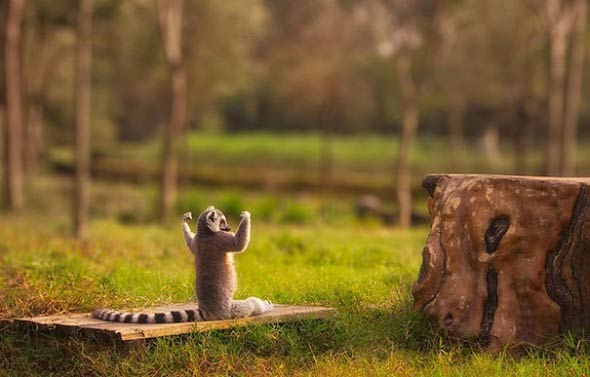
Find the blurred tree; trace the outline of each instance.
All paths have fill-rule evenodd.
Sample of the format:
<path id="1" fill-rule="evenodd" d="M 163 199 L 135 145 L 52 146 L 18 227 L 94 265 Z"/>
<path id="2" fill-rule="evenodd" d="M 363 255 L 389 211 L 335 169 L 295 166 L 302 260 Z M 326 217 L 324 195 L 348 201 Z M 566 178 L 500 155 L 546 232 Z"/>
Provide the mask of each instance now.
<path id="1" fill-rule="evenodd" d="M 405 53 L 398 57 L 397 62 L 397 71 L 402 89 L 403 103 L 403 112 L 402 129 L 399 146 L 396 171 L 396 189 L 397 195 L 396 200 L 399 212 L 399 224 L 402 228 L 411 226 L 412 218 L 412 202 L 411 185 L 412 181 L 411 164 L 412 149 L 416 132 L 418 125 L 419 112 L 417 95 L 417 87 L 414 81 L 411 70 L 411 57 Z"/>
<path id="2" fill-rule="evenodd" d="M 377 38 L 377 49 L 379 54 L 386 59 L 393 56 L 402 99 L 402 123 L 396 167 L 396 201 L 399 213 L 399 225 L 404 228 L 412 225 L 412 182 L 411 163 L 412 149 L 419 121 L 419 86 L 416 82 L 413 71 L 417 52 L 425 43 L 425 39 L 430 36 L 429 28 L 434 24 L 435 4 L 427 0 L 423 1 L 397 0 L 378 0 L 371 3 L 372 24 Z"/>
<path id="3" fill-rule="evenodd" d="M 335 131 L 345 129 L 347 125 L 362 124 L 367 115 L 365 111 L 370 93 L 368 84 L 360 69 L 366 60 L 366 39 L 355 18 L 355 8 L 334 0 L 311 1 L 307 0 L 297 2 L 279 1 L 268 2 L 273 21 L 268 38 L 263 43 L 264 55 L 268 60 L 273 81 L 271 84 L 272 100 L 281 111 L 296 123 L 317 125 L 321 133 L 319 156 L 319 172 L 321 193 L 325 195 L 331 191 L 333 172 L 333 155 L 332 140 Z"/>
<path id="4" fill-rule="evenodd" d="M 469 95 L 469 76 L 460 73 L 463 68 L 465 56 L 461 52 L 460 38 L 463 34 L 463 30 L 459 30 L 460 15 L 456 8 L 456 4 L 445 4 L 446 6 L 441 14 L 437 23 L 438 27 L 439 41 L 438 45 L 433 52 L 435 63 L 434 67 L 436 71 L 435 78 L 440 89 L 446 99 L 448 130 L 449 140 L 454 167 L 461 167 L 464 161 L 465 151 L 465 140 L 463 126 L 463 121 L 468 103 Z"/>
<path id="5" fill-rule="evenodd" d="M 179 136 L 186 123 L 187 103 L 187 84 L 186 73 L 184 68 L 182 47 L 183 15 L 184 0 L 157 0 L 158 13 L 162 39 L 166 60 L 170 73 L 172 84 L 172 105 L 169 123 L 164 128 L 163 137 L 161 175 L 160 210 L 160 215 L 162 219 L 169 216 L 175 202 L 176 196 L 178 175 Z"/>
<path id="6" fill-rule="evenodd" d="M 586 25 L 588 22 L 588 11 L 587 0 L 575 0 L 575 24 L 571 41 L 569 63 L 569 67 L 567 77 L 567 85 L 564 120 L 563 125 L 563 143 L 561 148 L 560 165 L 561 174 L 565 176 L 571 176 L 575 175 L 575 163 L 578 128 L 582 90 L 584 63 L 586 40 Z"/>
<path id="7" fill-rule="evenodd" d="M 514 156 L 515 172 L 519 174 L 530 174 L 529 149 L 533 145 L 534 129 L 538 127 L 538 115 L 545 89 L 545 40 L 541 24 L 536 14 L 537 10 L 522 2 L 514 2 L 509 0 L 483 3 L 472 2 L 473 12 L 467 16 L 471 27 L 475 29 L 476 38 L 465 47 L 469 50 L 480 52 L 482 57 L 473 59 L 473 64 L 481 69 L 480 76 L 474 71 L 477 82 L 475 94 L 479 102 L 489 104 L 493 111 L 490 115 L 496 118 L 494 127 L 505 126 L 504 136 L 512 136 L 515 151 Z M 498 138 L 503 135 L 499 132 Z"/>
<path id="8" fill-rule="evenodd" d="M 63 26 L 65 14 L 57 16 L 55 13 L 63 10 L 63 8 L 55 6 L 55 1 L 50 4 L 42 0 L 30 1 L 25 21 L 26 25 L 25 34 L 23 68 L 26 74 L 24 75 L 26 104 L 26 120 L 24 130 L 24 166 L 26 173 L 36 170 L 40 154 L 43 149 L 43 142 L 44 114 L 46 103 L 46 97 L 47 85 L 52 69 L 66 52 L 63 45 L 52 32 L 58 27 Z"/>
<path id="9" fill-rule="evenodd" d="M 25 36 L 23 69 L 26 73 L 25 78 L 27 117 L 24 135 L 26 148 L 23 152 L 27 159 L 36 153 L 40 164 L 48 160 L 40 158 L 53 144 L 73 145 L 75 138 L 76 113 L 75 108 L 76 69 L 78 32 L 77 30 L 79 12 L 78 1 L 73 8 L 70 0 L 29 0 L 25 22 Z M 37 161 L 27 161 L 25 168 L 33 168 Z M 37 139 L 38 145 L 33 143 L 40 134 L 41 140 Z"/>
<path id="10" fill-rule="evenodd" d="M 546 174 L 550 176 L 559 176 L 563 174 L 562 161 L 564 141 L 564 119 L 566 99 L 565 97 L 568 44 L 575 24 L 577 7 L 573 0 L 546 0 L 545 5 L 549 38 L 549 65 L 548 130 L 546 164 Z"/>
<path id="11" fill-rule="evenodd" d="M 189 88 L 199 94 L 188 98 L 189 104 L 188 117 L 189 125 L 211 130 L 218 130 L 230 126 L 232 130 L 242 128 L 241 124 L 226 125 L 221 115 L 222 106 L 225 99 L 235 97 L 254 92 L 258 89 L 257 85 L 262 81 L 266 65 L 259 53 L 261 41 L 267 28 L 267 12 L 262 0 L 226 0 L 222 2 L 213 0 L 199 0 L 185 3 L 184 12 L 185 35 L 192 36 L 184 42 L 185 52 L 185 66 Z M 254 95 L 248 98 L 251 105 L 256 99 Z"/>
<path id="12" fill-rule="evenodd" d="M 23 118 L 22 114 L 21 55 L 22 40 L 21 35 L 21 26 L 25 4 L 25 0 L 9 0 L 6 22 L 5 43 L 5 75 L 7 114 L 6 141 L 6 168 L 5 175 L 6 191 L 6 204 L 10 210 L 20 210 L 24 205 L 22 174 L 22 142 Z"/>
<path id="13" fill-rule="evenodd" d="M 164 58 L 162 52 L 162 42 L 158 18 L 158 11 L 153 2 L 139 1 L 126 1 L 121 3 L 120 10 L 115 17 L 113 35 L 126 35 L 126 38 L 117 38 L 112 42 L 113 50 L 113 80 L 112 84 L 113 110 L 112 116 L 116 126 L 116 135 L 119 141 L 138 141 L 153 138 L 163 123 L 169 120 L 170 85 Z"/>
<path id="14" fill-rule="evenodd" d="M 43 109 L 42 98 L 47 68 L 47 53 L 46 46 L 50 45 L 46 40 L 46 33 L 43 25 L 38 18 L 36 13 L 36 5 L 33 1 L 28 8 L 31 14 L 28 18 L 27 22 L 28 26 L 25 32 L 25 44 L 28 48 L 28 53 L 23 60 L 23 67 L 26 72 L 25 89 L 27 100 L 27 113 L 24 131 L 25 150 L 24 151 L 24 168 L 27 173 L 36 169 L 38 157 L 38 151 L 40 147 L 42 135 Z"/>
<path id="15" fill-rule="evenodd" d="M 517 175 L 525 175 L 530 174 L 530 160 L 529 156 L 534 134 L 533 134 L 535 126 L 538 122 L 539 104 L 534 95 L 530 95 L 525 94 L 517 101 L 517 111 L 515 135 L 514 170 Z"/>
<path id="16" fill-rule="evenodd" d="M 280 130 L 320 130 L 324 135 L 334 132 L 355 131 L 364 130 L 371 120 L 369 115 L 373 109 L 371 86 L 367 79 L 366 65 L 368 61 L 366 33 L 358 23 L 354 8 L 346 5 L 347 1 L 329 0 L 303 0 L 298 2 L 286 1 L 266 1 L 270 16 L 266 35 L 259 43 L 259 58 L 264 61 L 269 70 L 261 79 L 257 93 L 258 109 L 252 112 L 260 118 L 251 124 L 265 126 Z M 241 111 L 246 112 L 249 107 L 241 104 Z"/>
<path id="17" fill-rule="evenodd" d="M 319 124 L 321 132 L 320 155 L 320 185 L 323 198 L 331 192 L 333 176 L 333 136 L 338 106 L 342 106 L 343 92 L 347 90 L 346 86 L 347 76 L 351 75 L 349 62 L 345 62 L 345 56 L 350 57 L 352 37 L 350 31 L 345 25 L 348 18 L 344 9 L 335 1 L 327 1 L 321 16 L 311 25 L 306 37 L 306 45 L 313 50 L 307 55 L 307 64 L 313 65 L 317 70 L 317 75 L 313 81 L 312 89 L 315 93 L 319 112 Z M 329 62 L 326 66 L 321 61 Z"/>
<path id="18" fill-rule="evenodd" d="M 2 178 L 4 183 L 5 168 L 5 136 L 6 118 L 5 120 L 6 112 L 6 103 L 5 64 L 6 61 L 5 56 L 5 45 L 6 21 L 8 5 L 7 1 L 0 4 L 0 166 L 2 166 Z"/>
<path id="19" fill-rule="evenodd" d="M 213 0 L 197 0 L 183 3 L 183 35 L 191 36 L 182 40 L 182 58 L 189 93 L 199 93 L 187 97 L 186 127 L 214 130 L 241 130 L 245 125 L 243 121 L 225 122 L 224 112 L 230 102 L 246 99 L 251 103 L 257 99 L 255 94 L 264 72 L 265 62 L 258 54 L 259 42 L 266 25 L 266 11 L 262 0 L 228 0 L 221 2 Z M 158 9 L 153 3 L 139 0 L 130 0 L 122 3 L 113 23 L 114 35 L 125 35 L 127 38 L 116 38 L 110 43 L 113 47 L 113 117 L 120 140 L 131 141 L 143 140 L 154 137 L 162 123 L 168 121 L 171 105 L 169 69 L 166 63 L 166 56 L 162 53 Z"/>
<path id="20" fill-rule="evenodd" d="M 161 2 L 169 6 L 174 2 L 137 0 L 94 0 L 93 39 L 92 154 L 110 153 L 111 142 L 116 136 L 125 141 L 152 138 L 165 119 L 177 119 L 183 112 L 187 127 L 220 130 L 319 130 L 322 134 L 317 163 L 324 189 L 329 189 L 333 166 L 331 135 L 344 132 L 400 132 L 400 156 L 395 178 L 403 188 L 412 144 L 420 119 L 420 132 L 447 136 L 455 161 L 459 164 L 465 140 L 480 137 L 489 126 L 496 141 L 504 143 L 514 135 L 516 172 L 530 173 L 528 151 L 541 139 L 535 129 L 547 121 L 544 105 L 549 93 L 547 80 L 550 28 L 540 23 L 550 19 L 544 5 L 551 3 L 566 9 L 586 6 L 587 0 L 528 0 L 524 2 L 467 0 L 303 0 L 295 2 L 286 0 L 199 0 L 183 2 L 180 33 L 192 36 L 178 42 L 185 79 L 175 80 L 168 52 L 157 43 L 168 27 L 163 28 Z M 74 122 L 75 74 L 76 8 L 67 0 L 29 0 L 24 17 L 22 52 L 24 115 L 24 164 L 34 163 L 42 123 L 46 123 L 42 138 L 48 145 L 72 143 L 74 132 L 63 132 Z M 581 72 L 585 66 L 582 36 L 585 19 L 576 16 L 587 11 L 575 11 L 565 49 L 560 119 L 559 168 L 567 173 L 568 152 L 575 149 L 580 98 Z M 396 196 L 404 213 L 408 213 L 410 201 L 401 188 Z M 184 85 L 185 105 L 179 107 L 174 94 Z M 582 106 L 583 119 L 587 118 L 587 108 Z M 199 96 L 187 96 L 187 90 Z M 1 2 L 5 9 L 10 1 Z"/>
<path id="21" fill-rule="evenodd" d="M 90 153 L 90 107 L 91 85 L 92 43 L 92 22 L 93 0 L 80 0 L 79 6 L 78 23 L 77 58 L 76 75 L 76 163 L 75 186 L 74 219 L 74 234 L 79 238 L 84 238 L 87 232 L 88 214 L 88 196 Z"/>
<path id="22" fill-rule="evenodd" d="M 533 129 L 539 122 L 538 114 L 544 93 L 545 69 L 544 63 L 545 41 L 543 31 L 535 10 L 525 3 L 508 0 L 486 1 L 472 0 L 446 1 L 436 23 L 440 43 L 434 49 L 437 89 L 444 93 L 443 105 L 448 113 L 450 141 L 453 149 L 460 145 L 459 120 L 465 118 L 470 123 L 464 130 L 472 136 L 483 136 L 488 129 L 488 147 L 496 151 L 490 154 L 490 164 L 500 157 L 499 143 L 503 136 L 513 136 L 516 151 L 514 155 L 516 170 L 519 174 L 529 173 L 528 154 L 534 135 Z"/>

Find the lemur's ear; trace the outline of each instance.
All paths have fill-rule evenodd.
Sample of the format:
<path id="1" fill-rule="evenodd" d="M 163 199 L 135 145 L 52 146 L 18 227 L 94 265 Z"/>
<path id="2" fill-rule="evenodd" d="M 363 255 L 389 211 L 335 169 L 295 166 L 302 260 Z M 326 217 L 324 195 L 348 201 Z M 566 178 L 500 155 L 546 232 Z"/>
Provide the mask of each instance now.
<path id="1" fill-rule="evenodd" d="M 210 231 L 214 232 L 218 232 L 220 231 L 220 227 L 218 219 L 219 217 L 213 208 L 212 206 L 208 208 L 206 216 L 206 224 Z"/>

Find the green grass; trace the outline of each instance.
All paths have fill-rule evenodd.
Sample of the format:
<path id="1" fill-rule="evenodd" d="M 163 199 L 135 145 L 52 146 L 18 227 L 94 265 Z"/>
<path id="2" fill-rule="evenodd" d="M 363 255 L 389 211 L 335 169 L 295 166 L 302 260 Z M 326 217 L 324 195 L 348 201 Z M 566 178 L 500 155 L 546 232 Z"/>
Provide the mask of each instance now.
<path id="1" fill-rule="evenodd" d="M 250 168 L 315 168 L 319 166 L 321 146 L 320 135 L 316 133 L 298 134 L 288 133 L 284 134 L 259 132 L 234 134 L 197 132 L 193 131 L 187 135 L 184 141 L 190 163 L 199 165 L 202 161 L 213 162 L 222 166 L 236 166 Z M 335 136 L 333 143 L 333 157 L 336 170 L 382 174 L 386 172 L 390 174 L 394 167 L 398 146 L 398 138 L 392 135 L 360 134 Z M 412 162 L 419 172 L 442 170 L 462 170 L 467 172 L 476 170 L 495 171 L 508 170 L 513 166 L 510 157 L 506 158 L 497 166 L 491 166 L 477 145 L 472 145 L 467 152 L 468 159 L 454 163 L 446 139 L 433 137 L 422 137 L 417 140 Z M 127 144 L 103 151 L 104 155 L 129 159 L 155 160 L 159 154 L 159 140 L 145 143 Z M 512 149 L 507 144 L 502 150 L 508 153 Z"/>
<path id="2" fill-rule="evenodd" d="M 505 375 L 544 376 L 581 375 L 590 371 L 590 343 L 565 336 L 550 348 L 527 351 L 519 356 L 483 354 L 476 344 L 457 342 L 436 334 L 422 316 L 412 310 L 411 286 L 416 278 L 428 229 L 420 227 L 407 231 L 384 227 L 373 221 L 360 222 L 352 216 L 353 201 L 335 196 L 322 201 L 309 194 L 264 193 L 231 189 L 191 187 L 181 191 L 176 207 L 178 214 L 191 209 L 195 214 L 211 203 L 228 213 L 234 226 L 238 212 L 245 208 L 253 213 L 252 243 L 246 252 L 237 256 L 239 280 L 238 298 L 254 295 L 278 303 L 334 306 L 340 312 L 336 318 L 322 322 L 307 321 L 298 324 L 258 326 L 153 340 L 135 347 L 124 347 L 109 340 L 59 336 L 0 325 L 0 376 L 128 376 L 255 375 L 280 376 L 333 375 L 472 376 Z M 82 243 L 70 238 L 70 185 L 68 180 L 44 176 L 28 180 L 28 209 L 19 216 L 0 214 L 0 319 L 49 314 L 90 311 L 97 307 L 139 307 L 189 301 L 193 296 L 193 266 L 191 254 L 185 248 L 177 221 L 164 227 L 150 223 L 157 190 L 151 185 L 136 186 L 124 183 L 93 182 L 91 193 L 91 239 Z"/>
<path id="3" fill-rule="evenodd" d="M 0 330 L 0 374 L 9 376 L 46 375 L 122 376 L 135 375 L 297 375 L 434 375 L 516 375 L 531 376 L 580 375 L 590 370 L 588 344 L 567 338 L 554 349 L 531 351 L 517 358 L 503 354 L 496 356 L 481 353 L 475 345 L 455 343 L 435 334 L 421 316 L 411 310 L 410 289 L 420 265 L 420 251 L 427 233 L 426 228 L 403 231 L 359 224 L 337 225 L 279 225 L 258 220 L 254 211 L 252 241 L 248 250 L 237 257 L 239 280 L 238 298 L 253 295 L 266 298 L 278 303 L 336 306 L 340 313 L 336 318 L 323 322 L 310 321 L 287 325 L 259 326 L 154 340 L 130 349 L 109 341 L 49 335 L 6 327 Z M 192 299 L 193 277 L 191 254 L 184 247 L 178 226 L 123 225 L 107 220 L 93 221 L 90 242 L 79 243 L 64 236 L 65 219 L 23 215 L 18 217 L 0 216 L 1 318 L 70 312 L 89 311 L 98 306 L 135 307 L 186 301 Z"/>
<path id="4" fill-rule="evenodd" d="M 186 180 L 201 184 L 232 185 L 269 190 L 280 189 L 284 190 L 315 189 L 320 185 L 321 138 L 317 133 L 301 134 L 253 133 L 239 134 L 193 132 L 183 138 L 182 173 Z M 395 167 L 399 140 L 393 135 L 341 135 L 333 138 L 333 159 L 332 184 L 336 192 L 377 193 L 385 198 L 393 191 Z M 447 139 L 440 137 L 420 137 L 416 141 L 412 155 L 413 185 L 418 189 L 422 175 L 433 172 L 462 173 L 494 173 L 509 174 L 514 173 L 514 160 L 512 142 L 506 139 L 501 146 L 501 156 L 499 161 L 493 163 L 488 160 L 478 141 L 470 142 L 466 151 L 458 157 L 450 148 Z M 144 181 L 154 178 L 158 173 L 159 139 L 146 142 L 118 144 L 96 151 L 93 166 L 96 176 Z M 72 155 L 69 149 L 54 148 L 49 159 L 54 166 L 65 170 L 72 169 Z M 583 141 L 579 146 L 577 157 L 577 175 L 590 175 L 589 153 L 590 143 Z M 543 168 L 543 148 L 536 146 L 531 150 L 529 175 L 541 175 Z"/>

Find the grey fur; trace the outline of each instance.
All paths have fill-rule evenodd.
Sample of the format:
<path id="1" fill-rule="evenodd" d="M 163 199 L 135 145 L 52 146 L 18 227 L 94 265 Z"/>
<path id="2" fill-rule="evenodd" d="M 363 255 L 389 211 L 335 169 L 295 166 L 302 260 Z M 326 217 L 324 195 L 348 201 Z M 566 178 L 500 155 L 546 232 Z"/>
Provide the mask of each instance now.
<path id="1" fill-rule="evenodd" d="M 204 311 L 206 319 L 222 319 L 242 317 L 261 314 L 271 309 L 272 303 L 253 297 L 237 301 L 233 300 L 233 296 L 237 288 L 237 277 L 234 262 L 234 253 L 242 252 L 247 248 L 250 238 L 250 213 L 245 211 L 240 214 L 240 222 L 235 234 L 228 231 L 225 215 L 220 211 L 210 206 L 199 217 L 197 221 L 197 235 L 195 236 L 191 233 L 187 221 L 191 216 L 183 217 L 183 233 L 189 249 L 195 256 L 196 282 L 196 294 L 199 306 Z"/>
<path id="2" fill-rule="evenodd" d="M 225 215 L 220 211 L 211 206 L 201 213 L 197 221 L 197 235 L 191 231 L 189 222 L 192 218 L 190 211 L 182 215 L 182 230 L 185 242 L 191 252 L 195 257 L 196 281 L 196 294 L 199 306 L 193 310 L 183 310 L 164 313 L 122 313 L 108 309 L 98 309 L 93 312 L 93 317 L 114 322 L 147 323 L 160 323 L 214 320 L 236 318 L 258 315 L 273 309 L 272 303 L 255 297 L 251 297 L 245 300 L 233 300 L 233 296 L 237 288 L 237 277 L 233 257 L 235 253 L 243 252 L 247 248 L 250 238 L 250 213 L 245 211 L 240 214 L 240 222 L 235 234 L 230 231 Z"/>

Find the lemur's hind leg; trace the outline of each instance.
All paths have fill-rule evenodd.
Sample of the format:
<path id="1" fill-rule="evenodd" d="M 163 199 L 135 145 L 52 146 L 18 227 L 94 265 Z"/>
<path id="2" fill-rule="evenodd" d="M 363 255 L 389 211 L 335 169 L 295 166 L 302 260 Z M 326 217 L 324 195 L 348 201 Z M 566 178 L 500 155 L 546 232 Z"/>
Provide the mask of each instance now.
<path id="1" fill-rule="evenodd" d="M 251 297 L 245 300 L 232 300 L 231 317 L 234 318 L 239 318 L 243 317 L 259 315 L 269 311 L 273 308 L 273 304 L 269 301 L 263 300 L 255 297 Z"/>

